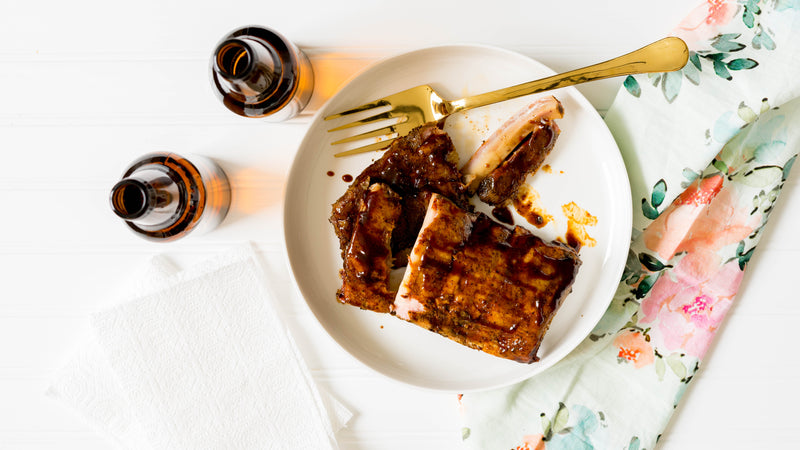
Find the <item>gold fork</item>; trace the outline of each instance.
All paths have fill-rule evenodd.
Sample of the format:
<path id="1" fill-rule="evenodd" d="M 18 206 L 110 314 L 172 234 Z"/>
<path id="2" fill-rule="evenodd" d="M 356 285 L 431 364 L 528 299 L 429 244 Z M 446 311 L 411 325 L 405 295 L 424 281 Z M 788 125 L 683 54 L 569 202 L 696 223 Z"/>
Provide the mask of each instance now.
<path id="1" fill-rule="evenodd" d="M 324 120 L 331 120 L 373 109 L 388 106 L 391 110 L 348 123 L 328 130 L 332 132 L 358 126 L 375 125 L 393 120 L 391 124 L 377 129 L 335 141 L 330 145 L 337 145 L 370 139 L 376 142 L 334 154 L 338 157 L 384 149 L 400 136 L 404 136 L 415 127 L 431 121 L 442 121 L 451 114 L 527 95 L 601 79 L 626 75 L 674 71 L 684 67 L 688 59 L 688 48 L 682 40 L 676 37 L 667 37 L 625 55 L 587 67 L 506 88 L 451 101 L 445 100 L 428 85 L 414 87 L 339 113 L 327 116 Z"/>

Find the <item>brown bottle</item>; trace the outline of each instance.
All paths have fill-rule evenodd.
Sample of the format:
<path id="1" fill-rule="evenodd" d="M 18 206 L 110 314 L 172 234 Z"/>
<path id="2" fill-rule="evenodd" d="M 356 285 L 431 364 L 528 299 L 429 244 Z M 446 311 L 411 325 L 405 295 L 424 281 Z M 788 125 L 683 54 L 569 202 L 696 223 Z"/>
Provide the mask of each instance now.
<path id="1" fill-rule="evenodd" d="M 132 229 L 146 239 L 163 242 L 178 239 L 196 229 L 196 233 L 212 229 L 223 220 L 229 208 L 231 196 L 230 186 L 227 177 L 218 165 L 209 159 L 193 156 L 192 161 L 172 153 L 150 153 L 133 162 L 116 185 L 112 189 L 110 197 L 111 208 Z"/>
<path id="2" fill-rule="evenodd" d="M 308 104 L 313 90 L 314 78 L 312 67 L 306 55 L 293 44 L 275 31 L 263 27 L 249 26 L 234 31 L 228 35 L 218 44 L 211 60 L 211 73 L 212 83 L 218 96 L 226 107 L 240 116 L 266 118 L 270 121 L 279 121 L 286 120 L 296 115 Z"/>

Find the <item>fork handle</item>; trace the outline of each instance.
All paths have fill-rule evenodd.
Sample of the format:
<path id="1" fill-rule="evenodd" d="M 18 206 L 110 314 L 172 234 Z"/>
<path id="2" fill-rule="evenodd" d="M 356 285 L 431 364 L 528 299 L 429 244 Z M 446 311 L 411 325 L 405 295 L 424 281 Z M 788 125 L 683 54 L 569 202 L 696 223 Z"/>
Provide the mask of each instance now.
<path id="1" fill-rule="evenodd" d="M 479 107 L 527 95 L 601 79 L 633 74 L 665 72 L 678 70 L 684 67 L 688 60 L 688 49 L 684 41 L 676 37 L 667 37 L 625 55 L 600 63 L 572 71 L 509 87 L 448 102 L 446 106 L 448 115 L 456 112 Z"/>

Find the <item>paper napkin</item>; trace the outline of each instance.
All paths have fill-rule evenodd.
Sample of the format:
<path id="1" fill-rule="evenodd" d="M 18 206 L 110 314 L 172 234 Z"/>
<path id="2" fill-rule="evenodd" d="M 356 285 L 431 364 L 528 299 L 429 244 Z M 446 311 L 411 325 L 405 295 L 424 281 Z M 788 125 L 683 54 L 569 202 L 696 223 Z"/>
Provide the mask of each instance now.
<path id="1" fill-rule="evenodd" d="M 125 448 L 152 449 L 244 448 L 315 449 L 337 448 L 334 433 L 346 424 L 352 415 L 343 405 L 328 394 L 317 389 L 284 324 L 280 321 L 255 253 L 248 247 L 229 252 L 184 271 L 179 271 L 162 255 L 152 259 L 141 281 L 133 286 L 143 296 L 92 316 L 92 335 L 74 358 L 60 371 L 48 393 L 76 409 Z"/>
<path id="2" fill-rule="evenodd" d="M 674 30 L 691 48 L 688 66 L 677 72 L 627 78 L 605 120 L 620 146 L 630 178 L 634 204 L 634 224 L 631 249 L 623 278 L 606 314 L 587 339 L 560 363 L 527 381 L 502 389 L 461 396 L 466 448 L 565 449 L 653 449 L 731 305 L 768 218 L 800 147 L 800 1 L 748 2 L 708 0 Z"/>

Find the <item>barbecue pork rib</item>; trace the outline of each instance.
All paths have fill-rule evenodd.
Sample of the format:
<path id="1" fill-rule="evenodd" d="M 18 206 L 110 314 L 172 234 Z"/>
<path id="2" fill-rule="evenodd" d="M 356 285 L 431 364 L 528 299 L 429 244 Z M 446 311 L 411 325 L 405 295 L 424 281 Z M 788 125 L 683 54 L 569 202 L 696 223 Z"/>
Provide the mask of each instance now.
<path id="1" fill-rule="evenodd" d="M 433 192 L 441 194 L 451 199 L 461 206 L 467 207 L 466 186 L 461 182 L 462 176 L 458 168 L 458 155 L 449 136 L 434 123 L 429 123 L 414 129 L 407 135 L 394 141 L 379 159 L 366 168 L 352 183 L 347 190 L 333 205 L 330 220 L 334 227 L 343 255 L 351 238 L 355 219 L 355 212 L 359 199 L 363 198 L 370 185 L 380 182 L 386 184 L 403 198 L 403 219 L 394 232 L 392 246 L 395 254 L 412 245 L 423 219 L 429 198 L 426 192 Z"/>
<path id="2" fill-rule="evenodd" d="M 552 149 L 560 133 L 560 129 L 554 121 L 544 120 L 535 125 L 532 131 L 502 163 L 480 182 L 477 192 L 480 199 L 489 205 L 499 205 L 516 195 L 517 191 L 528 175 L 536 172 Z"/>
<path id="3" fill-rule="evenodd" d="M 469 205 L 458 164 L 458 155 L 448 135 L 433 123 L 414 129 L 406 136 L 396 140 L 379 159 L 366 168 L 352 183 L 347 190 L 333 205 L 330 219 L 340 243 L 344 264 L 341 272 L 343 284 L 337 295 L 338 301 L 381 312 L 388 312 L 395 293 L 389 290 L 388 275 L 391 269 L 406 266 L 408 253 L 414 243 L 425 216 L 432 192 L 442 194 L 465 208 Z M 370 272 L 369 276 L 356 274 L 359 270 Z"/>
<path id="4" fill-rule="evenodd" d="M 390 245 L 391 237 L 401 211 L 400 197 L 386 185 L 382 183 L 376 183 L 369 187 L 365 196 L 358 203 L 358 211 L 353 229 L 353 233 L 345 253 L 342 273 L 342 287 L 337 293 L 337 298 L 340 302 L 379 312 L 389 313 L 396 292 L 391 290 L 389 286 L 392 255 Z"/>
<path id="5" fill-rule="evenodd" d="M 575 250 L 558 242 L 547 243 L 520 227 L 509 229 L 493 221 L 482 213 L 474 214 L 464 210 L 442 196 L 433 194 L 420 234 L 409 256 L 409 263 L 393 305 L 396 316 L 465 345 L 496 356 L 524 363 L 535 362 L 541 341 L 562 301 L 569 294 L 581 262 Z"/>
<path id="6" fill-rule="evenodd" d="M 481 188 L 482 192 L 481 199 L 487 198 L 489 204 L 498 204 L 502 202 L 501 197 L 507 198 L 514 194 L 508 187 L 519 186 L 526 176 L 537 169 L 552 148 L 559 133 L 554 121 L 563 117 L 564 109 L 559 100 L 552 96 L 547 96 L 538 99 L 519 111 L 495 130 L 475 152 L 462 169 L 464 182 L 468 185 L 468 193 L 471 195 Z M 542 136 L 533 135 L 534 140 L 527 145 L 520 145 L 535 133 L 543 127 L 550 131 L 551 139 L 546 139 Z M 492 193 L 494 186 L 504 187 L 503 192 Z M 484 180 L 491 175 L 495 178 L 482 187 Z M 520 150 L 528 150 L 522 155 L 516 155 Z M 532 149 L 530 144 L 536 144 L 536 148 Z"/>

